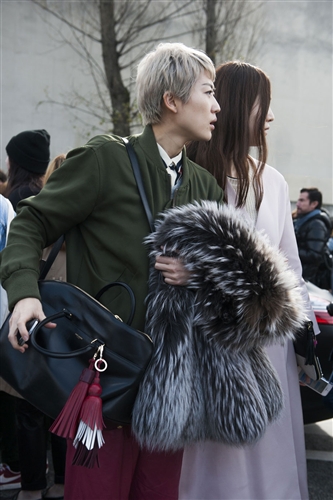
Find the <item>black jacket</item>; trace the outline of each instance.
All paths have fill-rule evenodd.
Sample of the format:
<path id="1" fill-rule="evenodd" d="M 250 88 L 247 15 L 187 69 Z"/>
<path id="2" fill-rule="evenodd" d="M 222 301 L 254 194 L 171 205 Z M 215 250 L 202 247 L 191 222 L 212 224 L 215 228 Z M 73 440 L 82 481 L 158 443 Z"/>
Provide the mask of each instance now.
<path id="1" fill-rule="evenodd" d="M 8 197 L 9 200 L 12 204 L 15 211 L 17 210 L 17 206 L 20 201 L 29 197 L 34 196 L 38 194 L 41 188 L 36 186 L 24 185 L 18 187 L 12 191 Z"/>
<path id="2" fill-rule="evenodd" d="M 302 265 L 303 272 L 302 273 L 304 279 L 310 281 L 318 286 L 317 279 L 317 274 L 319 266 L 324 262 L 324 252 L 331 233 L 331 224 L 329 216 L 325 211 L 321 210 L 320 214 L 314 216 L 301 225 L 298 230 L 295 230 L 299 255 Z"/>

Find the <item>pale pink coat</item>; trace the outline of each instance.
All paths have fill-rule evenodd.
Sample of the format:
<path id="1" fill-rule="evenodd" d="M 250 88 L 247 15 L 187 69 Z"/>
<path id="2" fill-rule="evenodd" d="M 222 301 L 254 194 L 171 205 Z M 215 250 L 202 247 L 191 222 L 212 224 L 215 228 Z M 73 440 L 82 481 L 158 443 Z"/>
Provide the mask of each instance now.
<path id="1" fill-rule="evenodd" d="M 308 500 L 306 460 L 302 412 L 296 361 L 292 342 L 290 341 L 283 346 L 275 345 L 267 349 L 270 359 L 278 374 L 284 392 L 284 409 L 282 417 L 268 428 L 263 438 L 253 446 L 237 448 L 218 443 L 206 442 L 189 447 L 185 450 L 180 485 L 180 500 Z M 266 165 L 263 176 L 264 197 L 259 210 L 256 229 L 265 231 L 272 244 L 283 251 L 291 267 L 299 276 L 304 297 L 308 305 L 309 318 L 314 322 L 316 332 L 320 332 L 310 305 L 306 286 L 301 277 L 301 269 L 292 221 L 288 186 L 283 176 L 270 166 Z M 227 191 L 229 204 L 235 205 L 235 192 L 228 182 Z"/>

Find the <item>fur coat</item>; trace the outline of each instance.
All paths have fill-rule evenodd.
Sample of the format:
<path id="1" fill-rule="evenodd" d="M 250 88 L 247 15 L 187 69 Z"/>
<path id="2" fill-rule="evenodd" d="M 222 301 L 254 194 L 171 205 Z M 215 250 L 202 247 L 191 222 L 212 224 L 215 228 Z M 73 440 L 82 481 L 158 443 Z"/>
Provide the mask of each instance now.
<path id="1" fill-rule="evenodd" d="M 177 207 L 165 212 L 157 225 L 156 231 L 145 239 L 150 248 L 151 266 L 147 304 L 146 331 L 156 344 L 154 354 L 140 387 L 133 412 L 132 429 L 140 445 L 152 450 L 169 451 L 182 448 L 187 444 L 202 440 L 219 441 L 238 446 L 255 442 L 263 435 L 268 424 L 278 418 L 283 406 L 283 396 L 278 378 L 263 348 L 268 345 L 294 338 L 295 332 L 301 328 L 306 318 L 296 276 L 288 267 L 284 256 L 271 246 L 265 236 L 253 230 L 235 208 L 213 202 L 204 202 Z M 171 286 L 165 283 L 160 272 L 154 269 L 155 257 L 161 253 L 162 247 L 164 255 L 180 257 L 191 274 L 191 281 L 187 287 Z"/>

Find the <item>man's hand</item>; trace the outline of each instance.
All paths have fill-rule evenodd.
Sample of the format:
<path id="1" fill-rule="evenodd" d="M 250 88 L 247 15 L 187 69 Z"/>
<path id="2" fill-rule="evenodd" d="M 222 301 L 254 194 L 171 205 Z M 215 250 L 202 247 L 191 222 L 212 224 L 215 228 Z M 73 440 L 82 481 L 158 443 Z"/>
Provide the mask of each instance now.
<path id="1" fill-rule="evenodd" d="M 30 338 L 26 327 L 26 323 L 34 318 L 41 322 L 45 317 L 41 303 L 37 298 L 26 298 L 19 301 L 15 306 L 9 322 L 10 327 L 9 330 L 8 338 L 14 349 L 16 349 L 23 353 L 29 347 L 26 343 L 21 346 L 18 343 L 18 334 L 26 341 Z M 56 325 L 55 323 L 48 323 L 46 326 L 53 329 Z"/>
<path id="2" fill-rule="evenodd" d="M 190 273 L 185 267 L 181 259 L 161 255 L 156 257 L 155 268 L 163 273 L 164 279 L 166 283 L 171 285 L 186 286 L 189 281 L 190 277 Z"/>

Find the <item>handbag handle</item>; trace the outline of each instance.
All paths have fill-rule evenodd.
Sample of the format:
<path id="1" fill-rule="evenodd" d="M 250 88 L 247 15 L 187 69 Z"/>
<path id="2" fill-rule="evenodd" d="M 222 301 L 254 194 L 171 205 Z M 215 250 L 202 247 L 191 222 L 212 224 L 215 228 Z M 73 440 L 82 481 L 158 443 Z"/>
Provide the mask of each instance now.
<path id="1" fill-rule="evenodd" d="M 87 353 L 96 347 L 96 342 L 98 342 L 98 339 L 96 339 L 91 343 L 82 348 L 67 353 L 52 351 L 50 351 L 40 346 L 37 341 L 37 334 L 39 330 L 49 322 L 51 322 L 59 318 L 64 317 L 71 319 L 72 315 L 70 312 L 64 309 L 64 310 L 49 316 L 37 324 L 35 328 L 31 331 L 31 342 L 35 349 L 41 353 L 47 356 L 60 359 L 66 359 L 76 357 L 81 355 Z"/>
<path id="2" fill-rule="evenodd" d="M 64 309 L 50 316 L 49 316 L 37 324 L 31 333 L 31 342 L 35 349 L 47 356 L 62 359 L 70 358 L 82 355 L 90 351 L 96 346 L 96 342 L 99 343 L 98 339 L 95 339 L 90 343 L 84 347 L 67 353 L 52 351 L 47 350 L 38 344 L 37 339 L 37 334 L 40 329 L 48 323 L 62 317 L 69 319 L 73 318 L 73 314 Z M 128 319 L 127 324 L 131 325 L 135 312 L 136 303 L 135 302 L 135 296 L 130 286 L 122 282 L 114 282 L 106 285 L 99 291 L 95 297 L 95 300 L 99 300 L 102 295 L 109 289 L 115 286 L 120 286 L 126 289 L 129 294 L 131 302 L 131 311 Z M 118 316 L 114 316 L 120 321 L 122 321 Z"/>
<path id="3" fill-rule="evenodd" d="M 125 283 L 123 282 L 113 282 L 106 285 L 95 295 L 95 298 L 98 302 L 100 298 L 109 288 L 116 286 L 120 286 L 126 289 L 129 294 L 131 302 L 131 310 L 127 322 L 128 325 L 131 325 L 135 312 L 136 305 L 135 296 L 131 287 Z"/>
<path id="4" fill-rule="evenodd" d="M 82 348 L 66 353 L 50 351 L 40 346 L 37 341 L 37 334 L 40 329 L 48 323 L 62 317 L 69 319 L 73 318 L 73 314 L 64 309 L 50 316 L 49 316 L 37 324 L 31 333 L 31 342 L 35 349 L 45 355 L 56 358 L 64 359 L 79 356 L 88 352 L 94 348 L 99 339 L 94 339 L 93 342 Z M 127 324 L 131 325 L 135 312 L 136 303 L 135 300 L 135 296 L 130 286 L 122 282 L 115 282 L 105 285 L 96 295 L 94 299 L 98 301 L 103 294 L 109 289 L 115 286 L 120 286 L 126 289 L 129 294 L 131 302 L 131 309 Z M 118 320 L 122 321 L 116 314 L 115 316 Z"/>
<path id="5" fill-rule="evenodd" d="M 149 224 L 151 232 L 155 232 L 154 220 L 149 205 L 146 195 L 144 187 L 139 164 L 133 147 L 130 143 L 127 138 L 123 138 L 123 141 L 126 147 L 127 151 L 132 167 L 134 175 L 140 195 L 146 214 Z"/>

